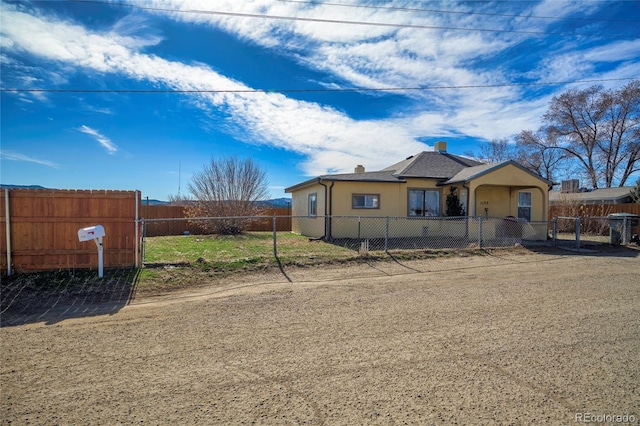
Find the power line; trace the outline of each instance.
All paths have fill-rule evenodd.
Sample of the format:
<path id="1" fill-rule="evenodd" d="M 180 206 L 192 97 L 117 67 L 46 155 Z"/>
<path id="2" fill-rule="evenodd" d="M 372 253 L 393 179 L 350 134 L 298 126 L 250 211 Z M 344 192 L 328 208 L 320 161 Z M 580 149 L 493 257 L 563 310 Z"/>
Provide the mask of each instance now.
<path id="1" fill-rule="evenodd" d="M 453 89 L 478 89 L 485 88 L 549 86 L 560 85 L 622 81 L 630 81 L 634 78 L 612 78 L 610 79 L 591 79 L 567 81 L 547 82 L 513 83 L 478 85 L 455 85 L 441 86 L 407 87 L 363 88 L 329 88 L 307 89 L 51 89 L 39 88 L 31 89 L 9 88 L 0 88 L 0 92 L 9 93 L 139 93 L 143 94 L 162 93 L 178 93 L 182 94 L 199 93 L 315 93 L 331 92 L 333 93 L 346 92 L 379 92 L 422 91 Z"/>
<path id="2" fill-rule="evenodd" d="M 212 15 L 232 17 L 265 19 L 285 21 L 297 21 L 328 24 L 355 25 L 395 28 L 434 30 L 465 31 L 470 32 L 507 33 L 537 35 L 553 35 L 567 37 L 593 37 L 616 38 L 633 38 L 637 36 L 633 35 L 607 34 L 572 33 L 525 30 L 492 29 L 430 25 L 389 23 L 316 18 L 297 17 L 276 15 L 269 15 L 249 13 L 214 11 L 191 9 L 174 9 L 158 7 L 136 5 L 129 3 L 114 3 L 98 0 L 73 0 L 72 3 L 81 3 L 100 4 L 160 12 Z"/>
<path id="3" fill-rule="evenodd" d="M 629 20 L 586 18 L 577 18 L 525 15 L 520 15 L 497 13 L 480 12 L 470 11 L 456 11 L 435 9 L 383 6 L 364 5 L 314 1 L 304 0 L 277 0 L 277 1 L 289 3 L 308 4 L 322 6 L 331 6 L 368 9 L 408 12 L 422 12 L 446 14 L 468 15 L 489 16 L 515 18 L 538 19 L 570 21 L 589 22 L 608 22 L 631 23 L 638 23 L 640 20 Z"/>

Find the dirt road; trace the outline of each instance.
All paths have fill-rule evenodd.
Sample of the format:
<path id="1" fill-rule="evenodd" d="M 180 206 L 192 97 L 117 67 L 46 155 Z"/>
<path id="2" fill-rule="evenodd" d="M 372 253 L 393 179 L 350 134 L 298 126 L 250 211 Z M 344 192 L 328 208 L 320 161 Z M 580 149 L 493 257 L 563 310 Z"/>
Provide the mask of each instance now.
<path id="1" fill-rule="evenodd" d="M 248 277 L 213 284 L 194 293 L 183 293 L 161 298 L 136 300 L 115 314 L 68 319 L 51 325 L 37 323 L 1 328 L 2 348 L 0 418 L 1 424 L 487 424 L 573 423 L 577 415 L 618 415 L 637 420 L 640 416 L 640 252 L 628 251 L 590 254 L 535 253 L 375 263 L 347 268 L 301 268 Z"/>

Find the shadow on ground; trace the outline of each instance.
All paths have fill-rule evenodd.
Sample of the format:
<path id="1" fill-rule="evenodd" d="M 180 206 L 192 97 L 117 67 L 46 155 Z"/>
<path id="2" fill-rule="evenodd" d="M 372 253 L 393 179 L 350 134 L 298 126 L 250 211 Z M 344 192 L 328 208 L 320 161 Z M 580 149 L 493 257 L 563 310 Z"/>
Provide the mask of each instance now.
<path id="1" fill-rule="evenodd" d="M 636 258 L 640 258 L 640 246 L 635 244 L 623 246 L 619 245 L 612 245 L 604 243 L 600 243 L 582 242 L 578 250 L 574 241 L 568 242 L 559 242 L 554 247 L 551 243 L 543 245 L 531 245 L 525 244 L 525 247 L 532 252 L 538 252 L 548 254 L 555 254 L 567 256 L 584 256 L 607 257 L 615 257 Z"/>
<path id="2" fill-rule="evenodd" d="M 97 271 L 63 271 L 40 273 L 18 274 L 2 278 L 0 301 L 0 327 L 21 325 L 44 321 L 49 325 L 70 318 L 115 314 L 123 307 L 128 304 L 135 294 L 139 278 L 139 269 L 115 269 L 105 271 L 103 278 L 97 278 Z"/>

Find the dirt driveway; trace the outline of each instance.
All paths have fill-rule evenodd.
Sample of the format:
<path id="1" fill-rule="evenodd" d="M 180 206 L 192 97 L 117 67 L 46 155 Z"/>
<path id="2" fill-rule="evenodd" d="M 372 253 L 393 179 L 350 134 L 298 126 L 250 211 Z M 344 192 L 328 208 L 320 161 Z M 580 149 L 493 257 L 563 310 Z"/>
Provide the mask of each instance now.
<path id="1" fill-rule="evenodd" d="M 435 424 L 538 423 L 573 424 L 577 416 L 626 416 L 637 423 L 640 413 L 640 252 L 627 250 L 605 253 L 503 253 L 499 255 L 375 263 L 349 267 L 287 269 L 286 276 L 276 272 L 215 283 L 194 293 L 182 293 L 160 298 L 136 300 L 114 314 L 69 319 L 50 325 L 36 323 L 1 328 L 2 347 L 0 420 L 2 424 Z"/>

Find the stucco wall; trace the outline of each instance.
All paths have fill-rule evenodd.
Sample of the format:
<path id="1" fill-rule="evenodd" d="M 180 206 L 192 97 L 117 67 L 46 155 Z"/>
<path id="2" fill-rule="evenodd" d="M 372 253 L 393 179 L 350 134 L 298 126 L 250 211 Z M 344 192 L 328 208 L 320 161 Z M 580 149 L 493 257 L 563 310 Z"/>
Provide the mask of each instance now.
<path id="1" fill-rule="evenodd" d="M 311 237 L 319 237 L 324 235 L 325 195 L 325 187 L 319 184 L 315 184 L 301 189 L 294 192 L 292 198 L 292 215 L 294 218 L 292 221 L 292 232 Z M 317 217 L 305 217 L 304 220 L 296 220 L 295 216 L 308 216 L 309 212 L 308 206 L 309 194 L 317 194 Z"/>
<path id="2" fill-rule="evenodd" d="M 441 211 L 443 211 L 445 204 L 443 197 L 444 192 L 443 188 L 435 186 L 437 182 L 435 179 L 408 179 L 406 183 L 350 182 L 335 182 L 333 189 L 333 205 L 331 209 L 331 214 L 335 216 L 358 216 L 367 217 L 380 216 L 403 217 L 408 215 L 408 189 L 436 189 L 441 191 L 440 202 Z M 374 209 L 360 208 L 352 208 L 352 196 L 355 194 L 375 194 L 379 195 L 380 204 L 379 208 Z"/>
<path id="3" fill-rule="evenodd" d="M 548 215 L 549 197 L 547 184 L 543 181 L 513 165 L 509 164 L 490 173 L 473 180 L 469 183 L 470 191 L 470 214 L 476 216 L 486 216 L 485 209 L 488 209 L 488 217 L 518 216 L 518 191 L 530 191 L 532 195 L 532 208 L 531 221 L 546 221 Z"/>

